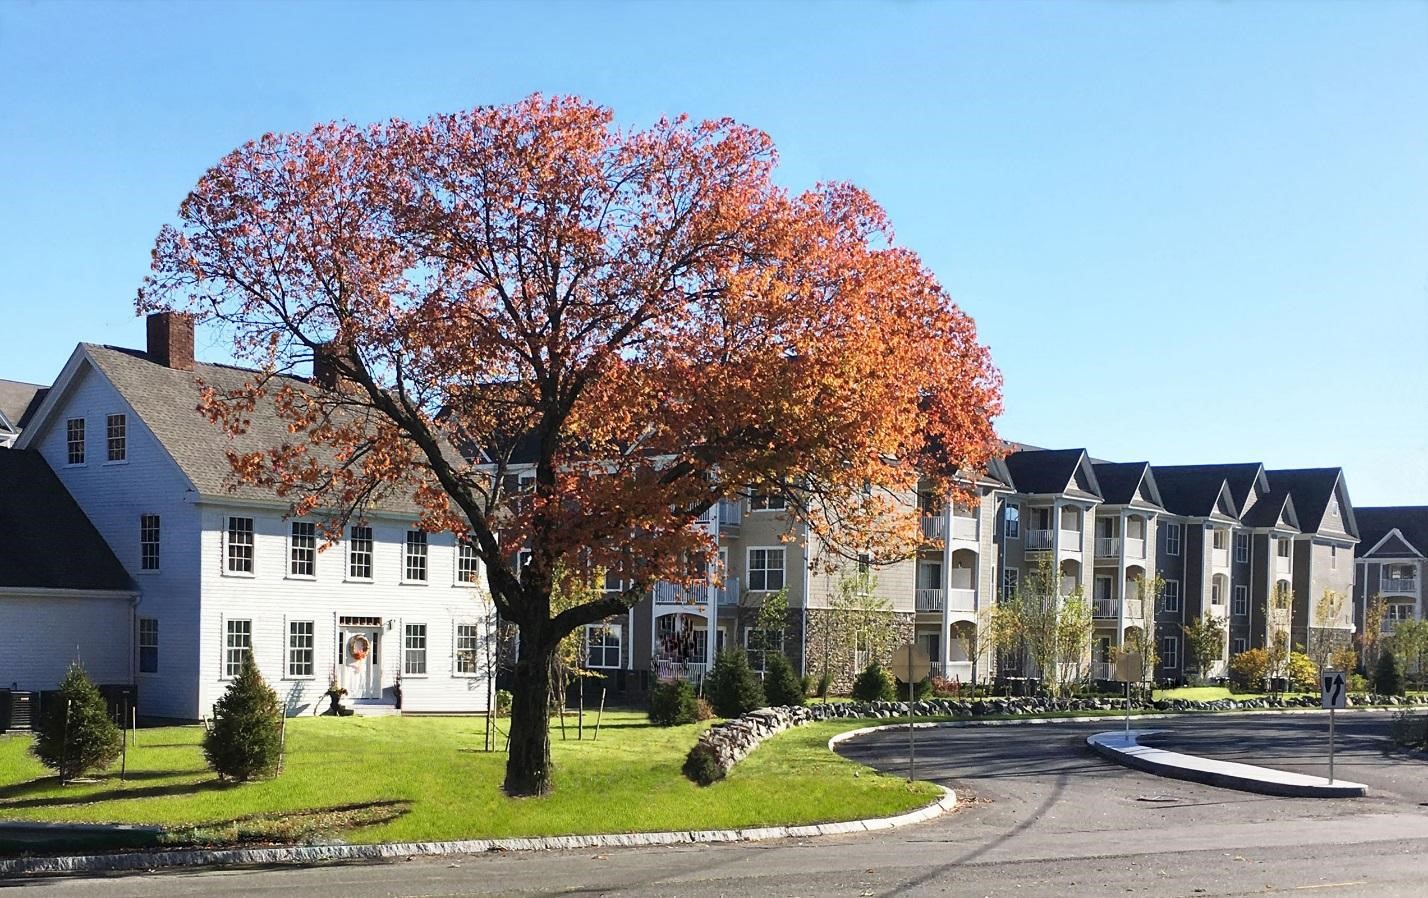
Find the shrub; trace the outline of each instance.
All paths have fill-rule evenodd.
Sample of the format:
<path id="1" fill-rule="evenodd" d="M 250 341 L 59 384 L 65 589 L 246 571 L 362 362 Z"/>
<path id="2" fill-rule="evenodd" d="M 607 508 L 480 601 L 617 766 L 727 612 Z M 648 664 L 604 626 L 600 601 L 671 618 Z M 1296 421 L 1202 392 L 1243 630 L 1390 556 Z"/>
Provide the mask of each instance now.
<path id="1" fill-rule="evenodd" d="M 510 691 L 502 689 L 497 691 L 495 695 L 496 701 L 496 713 L 498 717 L 504 717 L 509 716 L 514 697 Z"/>
<path id="2" fill-rule="evenodd" d="M 695 694 L 690 684 L 685 680 L 671 680 L 658 682 L 651 691 L 649 719 L 652 724 L 660 726 L 669 726 L 695 723 L 698 711 Z"/>
<path id="3" fill-rule="evenodd" d="M 1262 648 L 1254 648 L 1236 654 L 1230 660 L 1229 665 L 1231 684 L 1238 692 L 1256 692 L 1263 689 L 1270 670 L 1271 662 L 1268 650 Z"/>
<path id="4" fill-rule="evenodd" d="M 1374 672 L 1374 691 L 1382 695 L 1402 695 L 1404 690 L 1401 666 L 1396 655 L 1392 651 L 1385 650 L 1380 653 Z"/>
<path id="5" fill-rule="evenodd" d="M 697 721 L 704 721 L 713 719 L 716 715 L 709 701 L 703 697 L 696 698 L 696 708 L 695 715 Z"/>
<path id="6" fill-rule="evenodd" d="M 73 663 L 60 684 L 58 693 L 45 710 L 32 751 L 44 765 L 58 772 L 62 781 L 74 779 L 89 771 L 106 769 L 121 754 L 123 733 L 109 717 L 106 702 L 80 665 Z"/>
<path id="7" fill-rule="evenodd" d="M 933 693 L 933 684 L 930 677 L 925 677 L 916 683 L 913 689 L 914 700 L 921 701 L 931 697 Z M 894 693 L 897 701 L 906 701 L 908 697 L 908 684 L 900 679 L 895 681 L 895 689 Z"/>
<path id="8" fill-rule="evenodd" d="M 767 656 L 764 684 L 763 688 L 769 706 L 800 706 L 804 704 L 806 697 L 804 689 L 787 658 L 780 653 Z"/>
<path id="9" fill-rule="evenodd" d="M 1428 746 L 1428 716 L 1416 715 L 1406 711 L 1395 712 L 1390 725 L 1390 739 L 1396 744 L 1407 747 Z"/>
<path id="10" fill-rule="evenodd" d="M 817 683 L 812 674 L 804 674 L 800 679 L 800 685 L 805 698 L 815 693 Z"/>
<path id="11" fill-rule="evenodd" d="M 1330 655 L 1330 668 L 1348 673 L 1354 671 L 1358 665 L 1357 652 L 1350 646 L 1343 646 L 1334 650 Z"/>
<path id="12" fill-rule="evenodd" d="M 282 714 L 277 694 L 264 682 L 250 651 L 244 658 L 240 673 L 215 704 L 212 728 L 205 735 L 203 749 L 208 764 L 221 778 L 242 781 L 275 774 L 280 763 Z"/>
<path id="13" fill-rule="evenodd" d="M 749 665 L 744 653 L 737 650 L 727 650 L 719 653 L 706 681 L 706 692 L 714 710 L 720 717 L 733 718 L 766 705 L 763 690 Z"/>
<path id="14" fill-rule="evenodd" d="M 962 694 L 963 686 L 959 681 L 940 676 L 932 676 L 930 680 L 931 691 L 935 695 L 941 697 L 956 697 Z"/>
<path id="15" fill-rule="evenodd" d="M 707 786 L 723 778 L 724 772 L 718 764 L 713 750 L 706 743 L 698 742 L 690 751 L 686 757 L 682 770 L 685 776 L 701 786 Z"/>
<path id="16" fill-rule="evenodd" d="M 1357 673 L 1349 674 L 1349 691 L 1353 693 L 1367 693 L 1370 689 L 1370 685 L 1367 677 Z"/>
<path id="17" fill-rule="evenodd" d="M 825 669 L 819 678 L 816 691 L 819 698 L 827 698 L 831 692 L 832 677 L 831 672 Z"/>
<path id="18" fill-rule="evenodd" d="M 895 696 L 893 678 L 877 662 L 873 662 L 858 675 L 853 684 L 853 697 L 863 701 L 895 701 Z"/>
<path id="19" fill-rule="evenodd" d="M 1312 659 L 1302 652 L 1293 652 L 1290 656 L 1288 670 L 1289 690 L 1296 692 L 1319 692 L 1319 687 L 1318 669 Z"/>

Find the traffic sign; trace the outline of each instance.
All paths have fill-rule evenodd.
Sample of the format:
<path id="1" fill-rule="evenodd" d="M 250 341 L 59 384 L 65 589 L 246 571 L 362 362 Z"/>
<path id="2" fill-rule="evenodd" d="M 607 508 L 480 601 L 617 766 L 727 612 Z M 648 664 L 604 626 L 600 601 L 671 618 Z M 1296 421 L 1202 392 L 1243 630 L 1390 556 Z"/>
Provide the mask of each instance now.
<path id="1" fill-rule="evenodd" d="M 1341 709 L 1347 707 L 1347 682 L 1343 672 L 1326 670 L 1321 677 L 1321 700 L 1323 709 Z"/>
<path id="2" fill-rule="evenodd" d="M 1143 656 L 1138 653 L 1123 653 L 1117 659 L 1115 666 L 1115 679 L 1120 682 L 1127 683 L 1138 683 L 1143 678 L 1144 670 Z"/>
<path id="3" fill-rule="evenodd" d="M 919 682 L 929 674 L 930 668 L 930 659 L 916 644 L 910 643 L 898 647 L 893 653 L 891 667 L 892 672 L 897 679 L 909 684 Z"/>

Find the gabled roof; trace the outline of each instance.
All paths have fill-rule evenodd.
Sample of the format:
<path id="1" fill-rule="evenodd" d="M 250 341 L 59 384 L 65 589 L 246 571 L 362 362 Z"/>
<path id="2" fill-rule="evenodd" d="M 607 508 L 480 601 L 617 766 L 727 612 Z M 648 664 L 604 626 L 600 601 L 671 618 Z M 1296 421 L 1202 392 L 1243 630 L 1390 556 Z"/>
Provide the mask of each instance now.
<path id="1" fill-rule="evenodd" d="M 1084 449 L 1044 450 L 1024 449 L 1007 454 L 1004 462 L 1013 485 L 1018 492 L 1026 494 L 1063 494 L 1096 500 L 1102 498 L 1096 476 Z M 1078 474 L 1083 483 L 1077 485 Z"/>
<path id="2" fill-rule="evenodd" d="M 1246 526 L 1259 529 L 1274 529 L 1299 531 L 1298 517 L 1293 499 L 1288 489 L 1280 487 L 1267 493 L 1250 509 L 1242 516 L 1242 523 Z"/>
<path id="3" fill-rule="evenodd" d="M 130 578 L 107 544 L 40 454 L 35 450 L 15 449 L 0 451 L 0 587 L 75 590 L 103 590 L 128 591 L 132 589 Z"/>
<path id="4" fill-rule="evenodd" d="M 1359 537 L 1354 511 L 1348 501 L 1341 468 L 1327 468 L 1271 470 L 1266 472 L 1272 489 L 1287 488 L 1293 495 L 1302 531 L 1306 533 L 1317 533 L 1323 528 L 1325 513 L 1330 503 L 1337 495 L 1344 532 L 1353 537 Z"/>
<path id="5" fill-rule="evenodd" d="M 1354 511 L 1361 539 L 1359 557 L 1428 557 L 1428 506 L 1359 507 Z"/>
<path id="6" fill-rule="evenodd" d="M 43 385 L 0 379 L 0 426 L 8 426 L 17 430 L 22 429 L 45 396 L 47 389 Z"/>
<path id="7" fill-rule="evenodd" d="M 1238 506 L 1234 501 L 1234 495 L 1228 484 L 1227 476 L 1222 465 L 1192 465 L 1166 466 L 1154 465 L 1153 469 L 1164 507 L 1174 514 L 1189 517 L 1208 517 L 1217 512 L 1222 495 L 1228 496 L 1231 507 L 1231 516 L 1237 515 Z"/>
<path id="8" fill-rule="evenodd" d="M 1092 464 L 1103 500 L 1108 504 L 1119 505 L 1137 505 L 1155 508 L 1163 507 L 1157 483 L 1148 462 L 1113 463 L 1101 462 Z"/>

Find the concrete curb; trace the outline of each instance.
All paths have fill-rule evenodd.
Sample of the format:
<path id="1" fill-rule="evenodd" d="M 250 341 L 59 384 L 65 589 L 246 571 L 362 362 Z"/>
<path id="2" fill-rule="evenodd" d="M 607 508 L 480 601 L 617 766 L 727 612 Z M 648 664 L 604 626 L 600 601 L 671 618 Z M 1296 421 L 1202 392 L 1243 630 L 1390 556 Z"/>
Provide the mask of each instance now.
<path id="1" fill-rule="evenodd" d="M 1361 797 L 1367 794 L 1367 786 L 1337 779 L 1332 785 L 1324 778 L 1234 762 L 1222 761 L 1139 745 L 1137 739 L 1154 731 L 1102 732 L 1086 738 L 1087 744 L 1102 757 L 1128 767 L 1161 776 L 1243 791 L 1282 797 L 1336 798 Z"/>
<path id="2" fill-rule="evenodd" d="M 137 871 L 183 867 L 300 864 L 335 861 L 377 861 L 426 856 L 479 854 L 484 852 L 658 846 L 770 840 L 860 833 L 906 826 L 928 821 L 957 808 L 956 792 L 939 785 L 944 795 L 926 806 L 896 816 L 834 823 L 721 830 L 660 832 L 356 845 L 332 845 L 218 850 L 190 849 L 60 857 L 41 857 L 0 860 L 0 877 L 21 875 Z"/>

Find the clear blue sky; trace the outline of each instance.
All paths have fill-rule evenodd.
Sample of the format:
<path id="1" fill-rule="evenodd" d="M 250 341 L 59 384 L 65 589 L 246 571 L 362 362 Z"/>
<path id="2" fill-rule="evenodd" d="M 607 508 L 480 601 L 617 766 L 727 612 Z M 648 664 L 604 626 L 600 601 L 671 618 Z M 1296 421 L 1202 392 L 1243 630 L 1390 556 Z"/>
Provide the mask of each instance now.
<path id="1" fill-rule="evenodd" d="M 782 154 L 781 179 L 793 188 L 827 177 L 860 182 L 887 206 L 902 242 L 918 250 L 979 326 L 1007 380 L 1003 435 L 1051 447 L 1086 446 L 1103 458 L 1169 463 L 1262 460 L 1271 467 L 1345 465 L 1356 504 L 1428 503 L 1428 5 L 1403 3 L 1103 3 L 661 4 L 11 3 L 0 5 L 0 378 L 49 382 L 79 340 L 142 346 L 142 327 L 130 305 L 155 234 L 205 168 L 248 137 L 336 118 L 364 122 L 511 101 L 533 91 L 580 94 L 613 107 L 624 124 L 643 124 L 664 113 L 733 117 L 771 132 Z"/>

